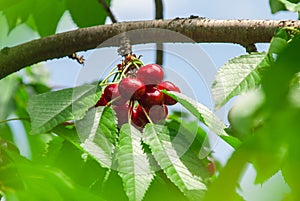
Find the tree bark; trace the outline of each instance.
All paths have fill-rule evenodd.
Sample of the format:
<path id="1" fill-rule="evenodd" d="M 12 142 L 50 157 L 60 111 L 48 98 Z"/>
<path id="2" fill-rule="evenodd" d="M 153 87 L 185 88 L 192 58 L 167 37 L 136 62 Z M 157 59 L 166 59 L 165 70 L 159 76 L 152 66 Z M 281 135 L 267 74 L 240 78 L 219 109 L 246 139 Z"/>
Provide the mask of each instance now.
<path id="1" fill-rule="evenodd" d="M 160 35 L 151 34 L 147 35 L 136 35 L 134 39 L 130 39 L 132 44 L 172 42 L 173 43 L 207 43 L 211 42 L 218 43 L 235 43 L 243 45 L 245 47 L 257 43 L 266 43 L 270 42 L 276 28 L 281 27 L 291 27 L 300 28 L 300 21 L 260 20 L 214 20 L 192 16 L 189 18 L 180 18 L 165 20 L 156 20 L 142 21 L 124 22 L 79 29 L 72 31 L 57 34 L 28 42 L 12 47 L 5 47 L 0 52 L 0 79 L 25 67 L 44 61 L 51 59 L 64 57 L 70 55 L 75 52 L 84 51 L 95 48 L 102 43 L 102 47 L 107 46 L 119 46 L 119 40 L 112 40 L 108 44 L 103 42 L 121 33 L 133 30 L 150 28 L 161 29 L 165 29 L 177 32 L 187 36 L 187 38 L 177 37 L 170 37 L 168 34 Z"/>

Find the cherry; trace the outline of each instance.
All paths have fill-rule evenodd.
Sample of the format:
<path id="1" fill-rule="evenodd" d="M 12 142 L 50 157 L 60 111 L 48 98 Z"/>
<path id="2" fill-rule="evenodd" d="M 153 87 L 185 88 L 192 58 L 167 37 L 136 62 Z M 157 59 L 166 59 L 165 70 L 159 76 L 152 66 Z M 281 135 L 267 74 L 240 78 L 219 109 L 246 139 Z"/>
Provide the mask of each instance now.
<path id="1" fill-rule="evenodd" d="M 167 117 L 168 111 L 167 106 L 165 105 L 155 105 L 149 109 L 145 108 L 144 109 L 149 116 L 152 122 L 154 123 L 158 123 L 165 119 Z M 140 129 L 144 127 L 149 121 L 146 115 L 143 110 L 142 106 L 140 105 L 137 106 L 137 107 L 133 109 L 132 118 L 131 116 L 132 120 L 134 126 Z"/>
<path id="2" fill-rule="evenodd" d="M 103 93 L 100 98 L 95 105 L 95 107 L 101 106 L 105 106 L 107 104 L 107 100 L 105 98 L 104 93 Z"/>
<path id="3" fill-rule="evenodd" d="M 133 124 L 136 128 L 141 129 L 148 123 L 149 123 L 149 121 L 142 108 L 139 104 L 137 107 L 133 109 L 131 119 Z"/>
<path id="4" fill-rule="evenodd" d="M 150 64 L 140 67 L 137 73 L 137 78 L 144 82 L 144 84 L 149 85 L 156 84 L 160 84 L 158 83 L 162 82 L 164 75 L 164 73 L 162 69 L 159 65 L 155 64 Z"/>
<path id="5" fill-rule="evenodd" d="M 126 104 L 117 106 L 114 106 L 113 108 L 116 113 L 116 115 L 118 119 L 118 127 L 120 128 L 123 124 L 128 122 L 128 114 L 129 106 L 126 102 Z"/>
<path id="6" fill-rule="evenodd" d="M 114 84 L 109 84 L 104 90 L 104 96 L 107 101 L 108 102 L 112 100 L 113 100 L 112 105 L 121 105 L 125 104 L 127 100 L 121 96 L 118 89 L 118 84 L 116 83 L 112 83 Z"/>
<path id="7" fill-rule="evenodd" d="M 148 112 L 149 116 L 153 123 L 158 123 L 165 119 L 166 119 L 166 118 L 168 114 L 168 110 L 166 105 L 154 105 L 153 108 L 152 106 Z"/>
<path id="8" fill-rule="evenodd" d="M 139 103 L 145 107 L 149 108 L 155 105 L 162 105 L 163 103 L 164 94 L 159 90 L 155 87 L 151 86 L 152 87 L 147 86 L 144 94 L 141 98 L 139 102 L 141 102 Z"/>
<path id="9" fill-rule="evenodd" d="M 214 160 L 212 158 L 208 157 L 207 160 L 208 158 L 209 162 L 206 167 L 211 176 L 215 174 L 214 173 L 216 172 L 216 166 Z"/>
<path id="10" fill-rule="evenodd" d="M 141 98 L 144 93 L 146 88 L 143 82 L 140 80 L 136 78 L 123 78 L 119 83 L 118 89 L 122 97 L 128 100 L 130 99 L 133 100 L 137 100 Z"/>
<path id="11" fill-rule="evenodd" d="M 114 83 L 115 84 L 111 84 L 107 85 L 105 89 L 104 90 L 104 94 L 105 98 L 108 102 L 112 100 L 112 96 L 113 94 L 117 94 L 118 84 Z"/>
<path id="12" fill-rule="evenodd" d="M 164 89 L 168 91 L 172 91 L 181 92 L 179 88 L 173 83 L 169 81 L 166 81 L 162 82 L 156 87 L 160 90 L 164 90 Z M 173 105 L 177 103 L 178 102 L 169 96 L 165 94 L 164 95 L 164 104 L 169 105 Z"/>

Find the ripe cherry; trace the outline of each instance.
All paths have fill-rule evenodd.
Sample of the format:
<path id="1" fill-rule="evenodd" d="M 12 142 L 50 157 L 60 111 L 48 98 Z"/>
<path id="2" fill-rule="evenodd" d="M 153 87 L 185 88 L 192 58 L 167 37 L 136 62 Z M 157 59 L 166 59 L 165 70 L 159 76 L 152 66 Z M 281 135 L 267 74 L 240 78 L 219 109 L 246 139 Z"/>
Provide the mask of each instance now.
<path id="1" fill-rule="evenodd" d="M 142 108 L 139 104 L 137 107 L 133 109 L 131 119 L 132 119 L 132 123 L 136 128 L 140 129 L 144 128 L 147 123 L 149 123 L 149 121 Z"/>
<path id="2" fill-rule="evenodd" d="M 149 108 L 155 105 L 162 105 L 163 103 L 164 94 L 159 90 L 155 87 L 149 87 L 147 86 L 144 94 L 141 98 L 139 102 L 141 102 L 139 103 L 145 107 Z"/>
<path id="3" fill-rule="evenodd" d="M 155 85 L 160 83 L 161 82 L 162 82 L 164 75 L 164 73 L 162 69 L 159 65 L 155 64 L 150 64 L 140 67 L 137 73 L 137 78 L 144 82 L 145 85 Z"/>
<path id="4" fill-rule="evenodd" d="M 128 100 L 130 99 L 133 100 L 137 100 L 141 98 L 144 93 L 146 88 L 143 82 L 140 80 L 136 78 L 123 78 L 119 83 L 119 84 L 118 88 L 121 95 L 123 97 Z"/>
<path id="5" fill-rule="evenodd" d="M 105 97 L 103 93 L 100 98 L 96 104 L 95 103 L 95 107 L 101 106 L 105 106 L 107 103 L 107 99 L 106 101 Z"/>
<path id="6" fill-rule="evenodd" d="M 113 84 L 109 84 L 108 87 L 107 85 L 104 91 L 104 96 L 107 101 L 108 102 L 112 100 L 113 100 L 112 105 L 121 105 L 125 104 L 127 100 L 120 95 L 118 88 L 118 84 L 114 83 Z"/>
<path id="7" fill-rule="evenodd" d="M 129 106 L 126 102 L 126 104 L 118 106 L 114 106 L 113 108 L 116 113 L 116 114 L 118 121 L 118 127 L 120 128 L 123 124 L 128 122 L 128 114 Z"/>
<path id="8" fill-rule="evenodd" d="M 153 123 L 158 123 L 165 119 L 166 119 L 166 118 L 168 114 L 168 110 L 166 105 L 155 105 L 151 107 L 148 112 L 149 116 Z"/>
<path id="9" fill-rule="evenodd" d="M 206 167 L 211 176 L 215 174 L 216 170 L 216 166 L 214 160 L 211 158 L 209 157 L 207 158 L 209 162 Z"/>
<path id="10" fill-rule="evenodd" d="M 159 84 L 157 88 L 160 90 L 166 89 L 164 90 L 170 91 L 181 92 L 179 88 L 173 83 L 169 81 L 164 81 Z M 165 94 L 164 95 L 164 104 L 169 105 L 173 105 L 177 103 L 178 102 L 169 96 Z"/>

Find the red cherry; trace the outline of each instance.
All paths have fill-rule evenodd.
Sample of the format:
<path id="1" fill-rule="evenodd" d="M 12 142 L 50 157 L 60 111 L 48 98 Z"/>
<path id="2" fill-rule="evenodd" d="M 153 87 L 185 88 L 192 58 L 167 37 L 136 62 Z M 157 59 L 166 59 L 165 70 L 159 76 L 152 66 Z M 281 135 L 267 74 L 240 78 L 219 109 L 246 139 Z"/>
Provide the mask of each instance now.
<path id="1" fill-rule="evenodd" d="M 121 105 L 125 104 L 127 100 L 120 95 L 118 88 L 118 84 L 114 83 L 115 84 L 110 84 L 107 86 L 106 87 L 104 91 L 104 96 L 107 101 L 108 102 L 112 100 L 115 100 L 112 103 L 112 105 Z"/>
<path id="2" fill-rule="evenodd" d="M 105 89 L 104 90 L 104 94 L 105 98 L 108 102 L 112 100 L 112 96 L 114 93 L 115 95 L 118 88 L 118 84 L 114 83 L 116 84 L 111 84 L 107 85 Z"/>
<path id="3" fill-rule="evenodd" d="M 123 104 L 125 105 L 115 106 L 113 108 L 116 113 L 116 115 L 118 119 L 118 123 L 119 129 L 123 124 L 128 122 L 128 115 L 129 105 L 127 104 Z"/>
<path id="4" fill-rule="evenodd" d="M 133 100 L 137 100 L 141 98 L 144 93 L 146 88 L 143 82 L 140 80 L 136 78 L 123 78 L 119 83 L 119 84 L 118 88 L 121 95 L 123 97 L 128 100 L 130 99 Z"/>
<path id="5" fill-rule="evenodd" d="M 162 105 L 163 103 L 164 94 L 161 91 L 154 87 L 149 87 L 147 86 L 144 94 L 141 98 L 139 102 L 141 102 L 139 103 L 145 107 L 149 108 L 155 105 Z"/>
<path id="6" fill-rule="evenodd" d="M 132 124 L 137 128 L 141 130 L 143 128 L 144 128 L 147 123 L 149 123 L 148 119 L 145 114 L 141 106 L 139 104 L 137 107 L 133 109 L 132 114 L 132 118 L 131 116 L 132 122 Z"/>
<path id="7" fill-rule="evenodd" d="M 154 105 L 154 106 L 150 108 L 148 112 L 149 114 L 149 116 L 153 123 L 158 123 L 165 119 L 166 119 L 166 118 L 168 114 L 168 110 L 166 105 Z"/>
<path id="8" fill-rule="evenodd" d="M 209 162 L 206 167 L 211 176 L 215 174 L 214 173 L 216 172 L 216 166 L 214 160 L 212 158 L 208 157 Z"/>
<path id="9" fill-rule="evenodd" d="M 107 99 L 106 101 L 105 97 L 103 93 L 100 98 L 96 104 L 95 107 L 101 106 L 105 106 L 107 103 Z"/>
<path id="10" fill-rule="evenodd" d="M 164 73 L 162 69 L 159 65 L 155 64 L 150 64 L 140 67 L 137 73 L 137 78 L 144 82 L 144 84 L 149 85 L 156 84 L 160 84 L 158 83 L 162 82 L 164 75 Z"/>
<path id="11" fill-rule="evenodd" d="M 164 90 L 164 89 L 168 91 L 170 91 L 181 92 L 179 88 L 176 85 L 169 81 L 164 81 L 159 84 L 157 88 L 160 90 Z M 164 95 L 164 104 L 169 105 L 173 105 L 177 103 L 178 102 L 169 96 L 165 94 Z"/>

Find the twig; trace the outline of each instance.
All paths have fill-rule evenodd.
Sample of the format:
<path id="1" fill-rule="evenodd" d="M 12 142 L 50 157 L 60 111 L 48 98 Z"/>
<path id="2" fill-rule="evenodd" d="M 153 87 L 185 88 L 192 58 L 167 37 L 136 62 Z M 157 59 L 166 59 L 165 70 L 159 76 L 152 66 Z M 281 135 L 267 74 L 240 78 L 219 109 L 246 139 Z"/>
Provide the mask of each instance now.
<path id="1" fill-rule="evenodd" d="M 72 54 L 68 56 L 70 58 L 75 60 L 80 64 L 84 64 L 85 59 L 84 58 L 81 54 L 81 56 L 77 55 L 77 53 L 72 53 Z"/>
<path id="2" fill-rule="evenodd" d="M 155 0 L 155 19 L 162 19 L 164 18 L 164 14 L 163 9 L 164 11 L 163 2 L 162 0 Z M 162 65 L 163 63 L 163 43 L 156 43 L 156 64 Z"/>
<path id="3" fill-rule="evenodd" d="M 250 54 L 252 52 L 258 52 L 257 49 L 256 45 L 254 44 L 250 44 L 246 46 L 244 46 L 246 50 L 246 52 Z"/>
<path id="4" fill-rule="evenodd" d="M 189 39 L 182 37 L 173 37 L 167 33 L 163 35 L 158 35 L 152 32 L 146 33 L 142 35 L 138 35 L 130 41 L 131 45 L 137 44 L 154 43 L 160 42 L 169 43 L 189 43 L 193 42 L 200 43 L 215 42 L 240 44 L 244 46 L 257 43 L 269 43 L 275 31 L 279 27 L 289 27 L 300 28 L 300 21 L 292 20 L 283 21 L 281 20 L 214 20 L 199 18 L 192 19 L 188 18 L 182 18 L 184 19 L 162 20 L 138 21 L 132 22 L 124 22 L 79 29 L 50 36 L 30 41 L 10 48 L 6 47 L 0 51 L 0 79 L 23 68 L 46 60 L 68 56 L 75 52 L 93 49 L 103 42 L 119 34 L 132 30 L 154 28 L 165 29 L 183 34 Z M 111 40 L 111 44 L 103 43 L 101 47 L 119 47 L 119 40 Z"/>
<path id="5" fill-rule="evenodd" d="M 110 8 L 105 0 L 98 0 L 98 1 L 102 6 L 105 10 L 107 14 L 110 18 L 112 22 L 113 23 L 117 23 L 117 21 L 115 17 Z"/>

